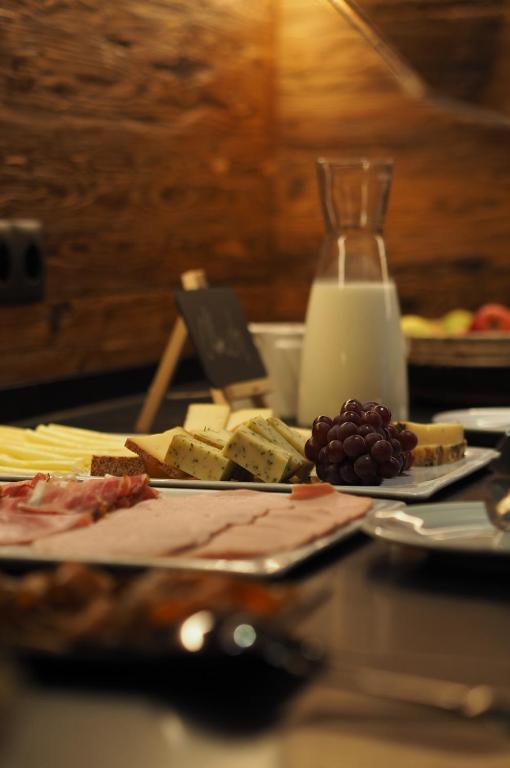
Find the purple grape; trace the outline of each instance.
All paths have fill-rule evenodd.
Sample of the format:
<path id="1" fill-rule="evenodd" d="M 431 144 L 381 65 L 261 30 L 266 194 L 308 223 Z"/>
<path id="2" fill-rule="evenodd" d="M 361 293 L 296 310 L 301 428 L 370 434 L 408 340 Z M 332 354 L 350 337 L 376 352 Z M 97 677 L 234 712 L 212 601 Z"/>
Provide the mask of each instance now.
<path id="1" fill-rule="evenodd" d="M 374 444 L 381 441 L 381 435 L 377 432 L 373 432 L 373 431 L 365 437 L 365 441 L 367 445 L 367 449 L 370 451 Z"/>
<path id="2" fill-rule="evenodd" d="M 386 440 L 381 439 L 375 442 L 371 448 L 370 453 L 374 460 L 379 464 L 385 463 L 387 461 L 392 457 L 393 452 L 391 443 Z"/>
<path id="3" fill-rule="evenodd" d="M 331 425 L 323 421 L 318 421 L 314 426 L 312 430 L 312 435 L 320 446 L 324 446 L 328 441 L 328 434 Z"/>
<path id="4" fill-rule="evenodd" d="M 306 458 L 314 462 L 317 460 L 318 452 L 319 454 L 320 447 L 313 436 L 306 441 L 304 450 Z"/>
<path id="5" fill-rule="evenodd" d="M 318 477 L 321 481 L 325 481 L 326 479 L 326 475 L 329 464 L 316 463 L 316 472 Z"/>
<path id="6" fill-rule="evenodd" d="M 363 408 L 361 402 L 355 399 L 349 399 L 344 402 L 341 408 L 340 414 L 348 411 L 354 411 L 360 414 Z"/>
<path id="7" fill-rule="evenodd" d="M 312 429 L 314 425 L 320 422 L 324 422 L 330 425 L 331 425 L 333 420 L 328 416 L 322 415 L 317 417 L 316 417 L 313 422 Z"/>
<path id="8" fill-rule="evenodd" d="M 403 451 L 411 451 L 417 446 L 418 440 L 416 434 L 410 430 L 406 429 L 399 433 L 398 438 L 401 445 Z"/>
<path id="9" fill-rule="evenodd" d="M 329 458 L 328 453 L 327 446 L 323 446 L 320 450 L 318 454 L 317 461 L 320 464 L 325 464 L 329 463 Z"/>
<path id="10" fill-rule="evenodd" d="M 331 464 L 326 465 L 325 474 L 325 481 L 334 484 L 341 484 L 341 477 L 339 473 L 339 465 L 333 463 L 329 463 Z"/>
<path id="11" fill-rule="evenodd" d="M 375 401 L 366 401 L 362 406 L 363 411 L 368 412 L 366 411 L 371 411 L 378 403 Z"/>
<path id="12" fill-rule="evenodd" d="M 381 417 L 377 412 L 373 411 L 369 411 L 364 414 L 363 419 L 363 423 L 371 426 L 377 429 L 381 427 L 383 423 Z"/>
<path id="13" fill-rule="evenodd" d="M 388 461 L 384 463 L 379 465 L 379 473 L 383 478 L 388 479 L 392 478 L 399 474 L 400 470 L 400 463 L 398 459 L 392 456 Z"/>
<path id="14" fill-rule="evenodd" d="M 403 471 L 408 471 L 412 466 L 414 462 L 414 457 L 413 452 L 409 451 L 404 454 L 405 458 Z"/>
<path id="15" fill-rule="evenodd" d="M 342 414 L 341 419 L 342 423 L 351 422 L 358 426 L 362 423 L 362 415 L 354 411 L 347 411 Z"/>
<path id="16" fill-rule="evenodd" d="M 367 452 L 367 445 L 363 437 L 357 435 L 352 435 L 346 438 L 343 443 L 343 449 L 346 455 L 352 458 L 356 458 Z"/>
<path id="17" fill-rule="evenodd" d="M 343 442 L 349 437 L 357 434 L 358 429 L 354 423 L 350 422 L 346 422 L 338 427 L 337 438 Z"/>
<path id="18" fill-rule="evenodd" d="M 327 445 L 325 449 L 321 449 L 327 451 L 327 455 L 329 462 L 334 463 L 339 463 L 345 459 L 345 453 L 343 447 L 342 442 L 338 440 L 331 440 Z"/>
<path id="19" fill-rule="evenodd" d="M 381 404 L 374 406 L 374 410 L 380 417 L 384 426 L 390 423 L 392 414 L 389 408 Z"/>
<path id="20" fill-rule="evenodd" d="M 363 437 L 366 437 L 371 434 L 375 434 L 373 429 L 370 425 L 366 424 L 363 424 L 357 428 L 357 433 Z"/>
<path id="21" fill-rule="evenodd" d="M 392 438 L 390 441 L 391 447 L 392 445 L 393 455 L 397 457 L 400 455 L 401 451 L 401 445 L 398 439 Z"/>
<path id="22" fill-rule="evenodd" d="M 361 479 L 377 477 L 378 473 L 378 466 L 368 453 L 363 455 L 359 456 L 354 463 L 354 470 L 356 474 Z"/>
<path id="23" fill-rule="evenodd" d="M 381 484 L 383 480 L 383 478 L 379 475 L 376 475 L 372 476 L 368 476 L 362 479 L 362 485 L 371 486 L 377 486 Z"/>
<path id="24" fill-rule="evenodd" d="M 334 440 L 338 440 L 342 441 L 342 436 L 341 425 L 337 424 L 333 424 L 333 426 L 329 429 L 327 437 L 328 442 Z"/>
<path id="25" fill-rule="evenodd" d="M 349 485 L 360 485 L 360 479 L 354 471 L 353 465 L 349 462 L 345 462 L 344 464 L 340 465 L 340 476 L 343 483 Z"/>

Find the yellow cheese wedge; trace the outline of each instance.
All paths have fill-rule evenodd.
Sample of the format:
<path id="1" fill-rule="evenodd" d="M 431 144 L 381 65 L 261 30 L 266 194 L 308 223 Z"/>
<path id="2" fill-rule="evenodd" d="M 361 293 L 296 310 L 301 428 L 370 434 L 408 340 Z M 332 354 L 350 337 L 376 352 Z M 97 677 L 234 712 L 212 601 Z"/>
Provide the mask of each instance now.
<path id="1" fill-rule="evenodd" d="M 219 449 L 223 449 L 227 441 L 229 440 L 231 433 L 226 430 L 215 430 L 207 428 L 202 430 L 191 431 L 192 436 L 201 441 Z"/>
<path id="2" fill-rule="evenodd" d="M 288 475 L 288 468 L 290 453 L 271 443 L 245 426 L 241 425 L 234 432 L 223 450 L 224 455 L 245 469 L 263 482 L 272 483 L 282 482 Z"/>
<path id="3" fill-rule="evenodd" d="M 290 453 L 289 466 L 289 477 L 295 475 L 302 480 L 308 478 L 313 467 L 313 463 L 305 458 L 295 449 L 293 445 L 286 440 L 281 433 L 277 430 L 265 419 L 259 416 L 252 419 L 248 422 L 246 426 L 263 437 L 267 440 Z"/>
<path id="4" fill-rule="evenodd" d="M 167 477 L 181 479 L 185 476 L 180 469 L 171 466 L 166 460 L 169 446 L 173 438 L 177 435 L 185 432 L 182 427 L 176 427 L 162 433 L 158 433 L 150 435 L 136 435 L 127 438 L 125 444 L 128 449 L 132 451 L 143 459 L 147 473 L 152 477 Z"/>
<path id="5" fill-rule="evenodd" d="M 228 405 L 209 403 L 203 404 L 199 403 L 189 404 L 184 423 L 184 429 L 189 432 L 196 430 L 202 430 L 206 428 L 220 430 L 225 428 L 230 414 L 230 408 Z"/>
<path id="6" fill-rule="evenodd" d="M 456 462 L 463 458 L 467 445 L 465 440 L 459 443 L 443 445 L 439 444 L 425 445 L 419 445 L 413 450 L 414 462 L 414 466 L 421 467 L 442 465 Z"/>
<path id="7" fill-rule="evenodd" d="M 302 430 L 293 429 L 278 418 L 273 417 L 268 419 L 269 424 L 275 428 L 303 457 L 304 453 L 305 444 L 310 434 Z"/>
<path id="8" fill-rule="evenodd" d="M 198 440 L 183 432 L 174 436 L 168 450 L 166 460 L 169 464 L 176 467 L 191 476 L 200 480 L 226 480 L 232 475 L 233 463 L 216 448 Z"/>
<path id="9" fill-rule="evenodd" d="M 461 424 L 453 423 L 438 423 L 424 424 L 407 421 L 403 423 L 405 427 L 415 433 L 418 439 L 418 445 L 452 445 L 461 443 L 464 439 L 464 430 Z"/>

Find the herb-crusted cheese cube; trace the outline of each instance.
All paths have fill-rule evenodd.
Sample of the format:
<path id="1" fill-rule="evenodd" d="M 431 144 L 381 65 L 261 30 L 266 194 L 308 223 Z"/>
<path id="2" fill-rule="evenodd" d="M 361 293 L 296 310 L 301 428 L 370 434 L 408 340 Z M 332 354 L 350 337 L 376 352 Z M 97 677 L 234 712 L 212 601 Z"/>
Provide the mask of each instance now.
<path id="1" fill-rule="evenodd" d="M 295 475 L 301 479 L 308 478 L 313 467 L 313 463 L 304 457 L 265 419 L 261 417 L 255 417 L 248 422 L 246 426 L 256 432 L 269 441 L 290 453 L 289 468 L 289 476 Z"/>
<path id="2" fill-rule="evenodd" d="M 223 450 L 223 454 L 264 482 L 271 483 L 281 482 L 287 475 L 288 471 L 289 453 L 266 440 L 245 426 L 240 426 L 234 432 Z"/>
<path id="3" fill-rule="evenodd" d="M 275 417 L 268 418 L 268 423 L 275 429 L 297 450 L 300 455 L 304 457 L 305 444 L 308 438 L 301 432 L 290 427 L 281 420 Z"/>
<path id="4" fill-rule="evenodd" d="M 196 439 L 222 450 L 231 435 L 231 433 L 226 430 L 216 430 L 207 428 L 202 430 L 193 430 L 192 434 Z"/>
<path id="5" fill-rule="evenodd" d="M 166 461 L 195 478 L 202 480 L 225 480 L 230 478 L 233 468 L 233 464 L 219 449 L 197 440 L 190 435 L 182 434 L 177 434 L 172 440 L 167 454 Z"/>

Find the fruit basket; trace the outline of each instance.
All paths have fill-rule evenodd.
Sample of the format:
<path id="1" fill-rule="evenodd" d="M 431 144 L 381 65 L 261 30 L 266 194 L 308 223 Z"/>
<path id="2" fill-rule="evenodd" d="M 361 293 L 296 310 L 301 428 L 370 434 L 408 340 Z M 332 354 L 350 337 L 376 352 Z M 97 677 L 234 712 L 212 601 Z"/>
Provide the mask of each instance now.
<path id="1" fill-rule="evenodd" d="M 416 365 L 424 365 L 454 367 L 486 367 L 490 368 L 510 366 L 510 333 L 506 332 L 488 333 L 478 333 L 459 335 L 447 334 L 431 336 L 406 336 L 408 363 Z"/>
<path id="2" fill-rule="evenodd" d="M 414 315 L 407 315 L 402 318 L 402 329 L 406 337 L 408 362 L 412 365 L 464 368 L 503 368 L 510 365 L 510 309 L 500 304 L 485 304 L 474 313 L 464 309 L 453 309 L 441 318 L 430 319 Z"/>

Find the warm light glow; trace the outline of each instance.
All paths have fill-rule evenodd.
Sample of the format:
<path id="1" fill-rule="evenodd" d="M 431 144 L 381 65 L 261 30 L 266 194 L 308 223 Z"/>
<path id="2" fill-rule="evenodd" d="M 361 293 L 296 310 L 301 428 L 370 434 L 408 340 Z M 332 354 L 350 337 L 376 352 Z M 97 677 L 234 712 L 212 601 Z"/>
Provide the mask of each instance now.
<path id="1" fill-rule="evenodd" d="M 180 628 L 179 635 L 180 640 L 184 648 L 191 652 L 196 652 L 202 649 L 205 641 L 205 635 L 213 628 L 214 620 L 212 613 L 204 610 L 194 614 L 184 621 Z"/>

